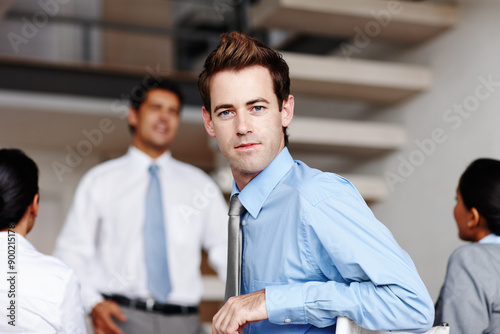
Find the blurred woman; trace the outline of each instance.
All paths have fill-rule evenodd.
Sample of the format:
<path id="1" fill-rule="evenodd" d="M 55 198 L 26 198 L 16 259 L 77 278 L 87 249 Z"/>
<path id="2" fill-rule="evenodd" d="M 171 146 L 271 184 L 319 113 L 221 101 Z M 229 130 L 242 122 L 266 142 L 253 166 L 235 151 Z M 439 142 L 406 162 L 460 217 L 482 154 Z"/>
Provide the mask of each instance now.
<path id="1" fill-rule="evenodd" d="M 18 332 L 31 333 L 86 333 L 83 309 L 80 298 L 79 285 L 72 270 L 56 258 L 39 253 L 25 237 L 33 227 L 38 213 L 39 204 L 38 183 L 38 169 L 35 163 L 20 150 L 12 149 L 0 149 L 0 310 L 0 333 Z"/>
<path id="2" fill-rule="evenodd" d="M 450 330 L 453 334 L 500 333 L 500 161 L 489 159 L 478 159 L 471 163 L 462 175 L 458 184 L 454 214 L 460 239 L 471 242 L 455 250 L 449 259 L 445 281 L 436 305 L 436 313 L 435 324 L 446 321 L 450 326 Z"/>

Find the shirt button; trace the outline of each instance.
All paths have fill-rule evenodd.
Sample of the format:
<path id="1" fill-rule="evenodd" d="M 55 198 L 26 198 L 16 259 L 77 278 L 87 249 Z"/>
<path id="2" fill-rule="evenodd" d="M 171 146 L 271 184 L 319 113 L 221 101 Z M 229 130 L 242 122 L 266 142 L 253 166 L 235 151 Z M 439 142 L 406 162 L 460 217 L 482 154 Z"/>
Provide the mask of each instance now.
<path id="1" fill-rule="evenodd" d="M 241 223 L 242 226 L 245 226 L 246 225 L 246 221 L 244 220 L 242 220 Z"/>
<path id="2" fill-rule="evenodd" d="M 290 323 L 292 320 L 289 318 L 287 318 L 283 321 L 286 323 Z"/>

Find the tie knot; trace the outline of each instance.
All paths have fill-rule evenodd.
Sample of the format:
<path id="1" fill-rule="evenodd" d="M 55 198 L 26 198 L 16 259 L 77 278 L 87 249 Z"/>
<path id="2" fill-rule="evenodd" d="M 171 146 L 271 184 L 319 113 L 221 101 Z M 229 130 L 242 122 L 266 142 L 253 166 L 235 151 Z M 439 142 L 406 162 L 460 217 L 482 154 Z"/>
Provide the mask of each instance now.
<path id="1" fill-rule="evenodd" d="M 229 210 L 229 216 L 239 216 L 245 212 L 245 209 L 241 203 L 239 199 L 237 194 L 231 198 Z"/>
<path id="2" fill-rule="evenodd" d="M 152 164 L 151 166 L 150 164 L 149 171 L 152 174 L 157 174 L 159 168 L 158 165 L 154 164 Z"/>

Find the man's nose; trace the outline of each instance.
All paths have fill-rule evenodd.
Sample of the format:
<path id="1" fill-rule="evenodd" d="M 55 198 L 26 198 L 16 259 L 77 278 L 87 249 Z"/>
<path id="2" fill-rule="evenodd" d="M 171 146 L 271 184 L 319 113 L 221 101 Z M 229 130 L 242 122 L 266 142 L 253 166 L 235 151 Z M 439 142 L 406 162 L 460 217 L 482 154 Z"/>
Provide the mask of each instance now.
<path id="1" fill-rule="evenodd" d="M 250 117 L 251 116 L 244 112 L 240 113 L 237 113 L 236 118 L 236 131 L 238 135 L 244 135 L 250 132 L 252 132 L 252 127 Z"/>

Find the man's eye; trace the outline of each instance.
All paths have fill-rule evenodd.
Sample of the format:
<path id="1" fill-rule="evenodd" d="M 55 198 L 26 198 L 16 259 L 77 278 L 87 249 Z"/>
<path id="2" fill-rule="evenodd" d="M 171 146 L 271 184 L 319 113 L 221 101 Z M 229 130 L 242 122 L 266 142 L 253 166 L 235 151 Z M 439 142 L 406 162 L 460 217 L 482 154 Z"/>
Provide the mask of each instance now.
<path id="1" fill-rule="evenodd" d="M 258 112 L 263 111 L 264 109 L 264 107 L 262 106 L 254 106 L 253 109 Z"/>
<path id="2" fill-rule="evenodd" d="M 231 111 L 229 110 L 224 110 L 218 113 L 219 118 L 220 117 L 227 117 L 231 115 Z"/>

